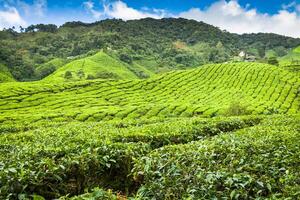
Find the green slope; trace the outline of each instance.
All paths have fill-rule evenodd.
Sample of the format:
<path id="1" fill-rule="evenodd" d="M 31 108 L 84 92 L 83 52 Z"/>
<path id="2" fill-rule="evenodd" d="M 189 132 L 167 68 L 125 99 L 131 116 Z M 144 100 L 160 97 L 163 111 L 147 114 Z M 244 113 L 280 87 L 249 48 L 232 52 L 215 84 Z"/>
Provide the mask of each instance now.
<path id="1" fill-rule="evenodd" d="M 279 58 L 279 65 L 283 68 L 292 72 L 296 73 L 298 77 L 300 74 L 300 46 L 296 48 L 289 52 L 286 56 Z"/>
<path id="2" fill-rule="evenodd" d="M 0 119 L 5 120 L 15 120 L 30 119 L 35 121 L 47 118 L 61 120 L 97 121 L 101 120 L 164 117 L 187 117 L 199 115 L 208 116 L 231 114 L 243 114 L 251 113 L 256 114 L 269 113 L 299 113 L 299 89 L 300 85 L 299 78 L 296 74 L 271 65 L 252 63 L 236 63 L 234 64 L 216 64 L 208 65 L 191 70 L 171 72 L 157 77 L 144 80 L 107 81 L 103 80 L 60 83 L 28 83 L 2 84 L 0 91 L 0 108 L 1 112 Z"/>
<path id="3" fill-rule="evenodd" d="M 300 53 L 300 46 L 299 46 L 292 51 L 295 53 Z"/>
<path id="4" fill-rule="evenodd" d="M 52 74 L 45 78 L 44 81 L 75 81 L 88 79 L 88 77 L 91 79 L 101 78 L 104 79 L 134 79 L 138 77 L 127 68 L 125 64 L 113 58 L 105 53 L 101 51 L 95 55 L 80 59 L 71 62 L 60 68 Z M 72 76 L 71 78 L 64 78 L 67 71 L 71 72 Z M 83 72 L 83 76 L 81 79 L 78 73 Z"/>
<path id="5" fill-rule="evenodd" d="M 13 82 L 15 81 L 11 74 L 6 67 L 2 64 L 0 64 L 0 83 L 9 82 Z"/>
<path id="6" fill-rule="evenodd" d="M 275 66 L 254 63 L 209 64 L 195 69 L 171 72 L 144 80 L 97 80 L 69 82 L 50 82 L 0 83 L 0 199 L 43 199 L 74 199 L 149 199 L 299 199 L 300 182 L 299 147 L 299 113 L 300 109 L 299 98 L 300 79 L 296 74 Z M 255 115 L 243 116 L 216 116 L 227 114 L 250 114 Z M 80 197 L 85 192 L 90 192 Z"/>
<path id="7" fill-rule="evenodd" d="M 56 59 L 53 59 L 48 62 L 41 65 L 37 67 L 35 72 L 36 76 L 40 79 L 44 78 L 49 75 L 51 74 L 61 67 L 65 65 L 67 61 L 64 59 L 58 58 L 54 58 Z"/>
<path id="8" fill-rule="evenodd" d="M 286 66 L 295 64 L 295 63 L 300 65 L 300 46 L 290 51 L 286 56 L 279 58 L 280 65 L 282 66 Z"/>

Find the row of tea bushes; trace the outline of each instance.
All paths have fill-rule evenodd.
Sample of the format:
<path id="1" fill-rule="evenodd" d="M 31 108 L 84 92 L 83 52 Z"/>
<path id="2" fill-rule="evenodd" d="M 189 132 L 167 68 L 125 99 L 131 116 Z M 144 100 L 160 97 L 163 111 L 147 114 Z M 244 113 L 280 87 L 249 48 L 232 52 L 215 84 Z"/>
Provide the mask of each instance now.
<path id="1" fill-rule="evenodd" d="M 142 185 L 137 192 L 136 199 L 267 199 L 300 199 L 300 148 L 299 144 L 300 136 L 300 121 L 299 116 L 295 117 L 274 117 L 265 119 L 260 125 L 238 131 L 232 134 L 222 134 L 207 140 L 189 143 L 190 144 L 168 146 L 155 150 L 138 160 L 133 171 L 135 180 Z"/>

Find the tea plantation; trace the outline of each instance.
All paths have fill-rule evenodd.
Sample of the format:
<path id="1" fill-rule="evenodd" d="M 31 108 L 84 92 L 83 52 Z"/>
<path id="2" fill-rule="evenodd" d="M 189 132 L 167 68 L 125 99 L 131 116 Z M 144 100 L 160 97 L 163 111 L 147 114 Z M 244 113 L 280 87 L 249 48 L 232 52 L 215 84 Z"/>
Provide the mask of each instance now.
<path id="1" fill-rule="evenodd" d="M 48 81 L 60 81 L 58 82 L 66 81 L 85 80 L 86 78 L 90 79 L 101 78 L 106 79 L 104 78 L 113 79 L 133 79 L 137 78 L 135 74 L 126 67 L 128 67 L 125 63 L 113 58 L 105 53 L 101 51 L 94 55 L 75 60 L 61 67 L 52 74 L 48 76 L 43 80 Z M 69 77 L 66 77 L 66 72 L 69 72 Z"/>
<path id="2" fill-rule="evenodd" d="M 124 80 L 98 80 L 70 82 L 49 81 L 1 83 L 0 88 L 0 199 L 182 199 L 300 199 L 300 104 L 299 100 L 300 82 L 297 74 L 271 65 L 252 63 L 231 63 L 229 64 L 212 64 L 189 70 L 175 71 L 143 80 L 138 79 Z"/>

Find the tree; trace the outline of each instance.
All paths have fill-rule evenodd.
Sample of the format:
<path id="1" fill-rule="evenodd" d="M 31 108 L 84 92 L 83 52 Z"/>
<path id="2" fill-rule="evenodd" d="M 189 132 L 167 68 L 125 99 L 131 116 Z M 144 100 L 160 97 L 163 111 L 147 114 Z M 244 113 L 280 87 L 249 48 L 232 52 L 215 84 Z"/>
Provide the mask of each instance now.
<path id="1" fill-rule="evenodd" d="M 216 46 L 217 49 L 223 49 L 224 47 L 222 43 L 222 42 L 219 41 Z"/>
<path id="2" fill-rule="evenodd" d="M 91 80 L 95 79 L 95 76 L 94 76 L 90 74 L 87 75 L 87 80 Z"/>
<path id="3" fill-rule="evenodd" d="M 274 51 L 275 51 L 277 56 L 281 57 L 286 55 L 287 53 L 286 49 L 284 47 L 280 46 L 275 48 L 274 47 Z"/>
<path id="4" fill-rule="evenodd" d="M 21 26 L 19 26 L 19 29 L 22 34 L 25 30 L 26 29 Z"/>
<path id="5" fill-rule="evenodd" d="M 129 64 L 132 63 L 132 59 L 131 56 L 125 53 L 121 53 L 120 56 L 120 60 L 124 62 L 129 63 Z"/>
<path id="6" fill-rule="evenodd" d="M 260 58 L 264 58 L 265 56 L 265 49 L 266 51 L 265 46 L 262 45 L 257 48 L 258 54 Z"/>
<path id="7" fill-rule="evenodd" d="M 35 32 L 36 28 L 35 25 L 32 25 L 28 26 L 26 29 L 25 27 L 25 31 L 26 33 L 31 32 Z"/>
<path id="8" fill-rule="evenodd" d="M 36 71 L 37 75 L 38 78 L 42 79 L 54 72 L 56 70 L 55 66 L 50 65 L 46 67 Z"/>
<path id="9" fill-rule="evenodd" d="M 53 33 L 57 31 L 57 26 L 53 24 L 39 24 L 35 25 L 31 25 L 25 29 L 25 32 L 34 32 L 38 31 L 43 32 L 48 32 Z"/>
<path id="10" fill-rule="evenodd" d="M 278 66 L 279 64 L 279 63 L 276 57 L 275 56 L 271 56 L 273 57 L 268 58 L 268 64 L 274 65 Z"/>
<path id="11" fill-rule="evenodd" d="M 66 71 L 64 77 L 66 79 L 71 79 L 72 77 L 72 72 L 68 71 Z"/>
<path id="12" fill-rule="evenodd" d="M 81 79 L 85 77 L 85 74 L 83 70 L 81 69 L 77 72 L 77 76 Z"/>

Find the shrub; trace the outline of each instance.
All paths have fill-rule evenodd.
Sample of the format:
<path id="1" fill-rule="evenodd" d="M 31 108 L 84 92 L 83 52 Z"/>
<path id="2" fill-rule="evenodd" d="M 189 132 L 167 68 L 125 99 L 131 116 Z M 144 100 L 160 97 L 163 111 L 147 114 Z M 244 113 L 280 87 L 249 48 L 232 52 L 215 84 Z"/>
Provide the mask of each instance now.
<path id="1" fill-rule="evenodd" d="M 81 69 L 77 72 L 77 76 L 81 79 L 83 79 L 85 76 L 85 74 L 83 70 Z"/>
<path id="2" fill-rule="evenodd" d="M 66 197 L 68 196 L 62 197 L 61 196 L 60 200 L 69 200 L 67 199 L 74 200 L 87 200 L 91 199 L 112 200 L 120 200 L 124 199 L 125 200 L 127 198 L 122 198 L 121 196 L 117 194 L 118 195 L 113 194 L 111 190 L 106 191 L 100 188 L 95 188 L 90 192 L 79 196 L 75 196 L 71 198 Z"/>
<path id="3" fill-rule="evenodd" d="M 64 77 L 66 79 L 71 79 L 72 77 L 72 72 L 68 71 L 66 71 Z"/>
<path id="4" fill-rule="evenodd" d="M 210 139 L 183 145 L 177 145 L 167 146 L 156 150 L 136 161 L 136 164 L 133 170 L 135 180 L 142 185 L 137 192 L 137 199 L 230 199 L 299 199 L 299 149 L 297 145 L 299 133 L 296 129 L 299 120 L 295 121 L 283 116 L 279 121 L 273 120 L 264 120 L 262 124 L 248 129 L 244 129 L 232 134 L 224 134 Z"/>
<path id="5" fill-rule="evenodd" d="M 116 74 L 112 72 L 111 72 L 101 71 L 103 72 L 99 72 L 96 74 L 96 78 L 107 79 L 120 79 L 120 77 Z"/>
<path id="6" fill-rule="evenodd" d="M 252 112 L 247 109 L 247 106 L 243 105 L 239 102 L 232 102 L 227 109 L 224 114 L 226 115 L 224 116 L 231 116 L 248 115 L 252 113 Z"/>
<path id="7" fill-rule="evenodd" d="M 94 76 L 90 74 L 87 75 L 87 80 L 91 80 L 96 79 L 95 76 Z"/>
<path id="8" fill-rule="evenodd" d="M 272 56 L 273 57 L 268 58 L 268 64 L 274 65 L 277 66 L 279 65 L 279 63 L 276 57 Z"/>
<path id="9" fill-rule="evenodd" d="M 121 53 L 119 57 L 121 61 L 125 62 L 129 64 L 132 63 L 132 58 L 129 54 L 123 53 Z"/>

